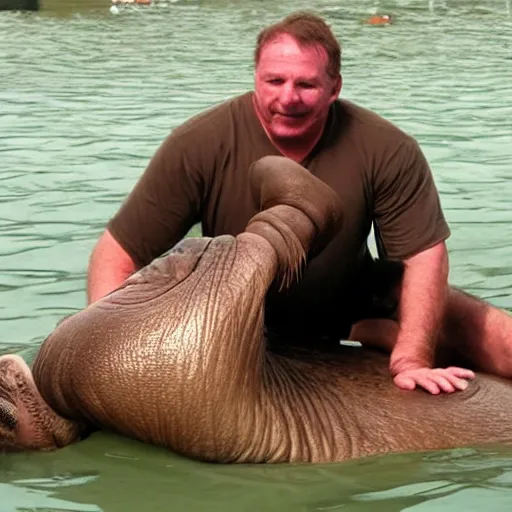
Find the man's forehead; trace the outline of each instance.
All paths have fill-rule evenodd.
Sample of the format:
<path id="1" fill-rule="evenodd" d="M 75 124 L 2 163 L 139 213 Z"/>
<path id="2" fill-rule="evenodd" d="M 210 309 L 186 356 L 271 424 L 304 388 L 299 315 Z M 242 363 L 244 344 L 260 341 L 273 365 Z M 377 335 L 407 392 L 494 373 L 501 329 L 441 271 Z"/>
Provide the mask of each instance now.
<path id="1" fill-rule="evenodd" d="M 261 49 L 260 56 L 260 60 L 268 58 L 280 58 L 295 57 L 299 55 L 304 56 L 310 54 L 311 57 L 317 59 L 327 60 L 327 54 L 324 48 L 319 43 L 305 44 L 300 42 L 292 36 L 288 34 L 279 34 L 265 43 Z"/>

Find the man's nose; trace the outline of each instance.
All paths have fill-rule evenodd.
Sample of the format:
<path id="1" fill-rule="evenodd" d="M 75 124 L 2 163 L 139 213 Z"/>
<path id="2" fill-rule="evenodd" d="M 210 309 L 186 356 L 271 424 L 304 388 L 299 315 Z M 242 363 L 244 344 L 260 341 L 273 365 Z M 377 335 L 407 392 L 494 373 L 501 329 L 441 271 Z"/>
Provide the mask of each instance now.
<path id="1" fill-rule="evenodd" d="M 295 88 L 293 84 L 284 84 L 281 91 L 281 102 L 284 104 L 290 104 L 298 102 L 299 98 L 298 92 L 296 88 Z"/>

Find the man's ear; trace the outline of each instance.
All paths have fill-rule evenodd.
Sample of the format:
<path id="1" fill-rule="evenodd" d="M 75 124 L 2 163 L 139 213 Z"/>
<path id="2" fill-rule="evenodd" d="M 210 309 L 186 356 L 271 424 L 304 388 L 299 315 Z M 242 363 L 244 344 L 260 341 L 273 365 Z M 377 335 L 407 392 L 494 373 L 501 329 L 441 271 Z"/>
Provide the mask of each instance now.
<path id="1" fill-rule="evenodd" d="M 334 102 L 338 97 L 342 88 L 342 78 L 341 74 L 339 75 L 338 75 L 333 85 L 332 96 Z"/>

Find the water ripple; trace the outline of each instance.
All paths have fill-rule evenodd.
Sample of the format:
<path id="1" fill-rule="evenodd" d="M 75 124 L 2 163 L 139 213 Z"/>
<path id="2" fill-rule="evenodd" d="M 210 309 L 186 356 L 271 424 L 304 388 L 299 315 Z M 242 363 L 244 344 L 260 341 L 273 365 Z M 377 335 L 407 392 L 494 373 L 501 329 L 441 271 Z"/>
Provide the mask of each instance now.
<path id="1" fill-rule="evenodd" d="M 141 173 L 155 149 L 172 128 L 203 109 L 252 87 L 252 54 L 255 37 L 261 26 L 295 9 L 311 8 L 310 2 L 231 1 L 227 0 L 156 2 L 151 7 L 126 6 L 114 17 L 102 1 L 47 0 L 41 14 L 25 15 L 4 12 L 0 16 L 0 161 L 0 238 L 0 314 L 4 344 L 33 343 L 52 328 L 58 316 L 83 306 L 85 272 L 90 251 L 98 235 Z M 453 281 L 505 307 L 512 307 L 511 253 L 507 243 L 512 237 L 512 215 L 509 203 L 512 196 L 512 104 L 512 21 L 508 0 L 466 1 L 381 0 L 380 7 L 395 16 L 396 23 L 389 27 L 368 27 L 360 21 L 375 11 L 377 2 L 318 0 L 314 9 L 326 17 L 343 43 L 344 96 L 381 113 L 418 138 L 432 166 L 453 235 L 449 240 Z"/>

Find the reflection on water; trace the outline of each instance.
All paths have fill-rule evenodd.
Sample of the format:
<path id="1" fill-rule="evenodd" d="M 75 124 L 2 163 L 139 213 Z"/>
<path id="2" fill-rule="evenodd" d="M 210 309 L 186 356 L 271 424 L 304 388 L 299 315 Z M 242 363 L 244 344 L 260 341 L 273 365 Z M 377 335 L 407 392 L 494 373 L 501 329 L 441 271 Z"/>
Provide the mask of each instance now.
<path id="1" fill-rule="evenodd" d="M 86 264 L 93 245 L 108 220 L 132 186 L 157 146 L 173 127 L 200 110 L 252 87 L 252 52 L 255 37 L 261 26 L 297 9 L 313 7 L 327 18 L 344 43 L 344 96 L 378 111 L 418 138 L 432 166 L 452 232 L 449 242 L 453 282 L 503 307 L 512 308 L 512 211 L 509 206 L 512 195 L 512 22 L 509 0 L 332 0 L 271 2 L 267 0 L 155 1 L 152 6 L 121 6 L 117 15 L 110 14 L 108 0 L 47 0 L 38 14 L 0 13 L 0 317 L 2 328 L 0 352 L 21 351 L 32 356 L 38 344 L 60 318 L 83 307 Z M 490 502 L 493 510 L 509 510 L 512 474 L 509 452 L 504 450 L 390 457 L 332 466 L 223 467 L 198 464 L 116 437 L 98 434 L 85 442 L 52 454 L 0 456 L 0 510 L 169 510 L 235 509 L 254 510 L 482 510 Z M 396 22 L 389 27 L 369 27 L 360 21 L 375 12 L 392 14 Z"/>
<path id="2" fill-rule="evenodd" d="M 295 510 L 313 511 L 346 510 L 360 512 L 379 510 L 388 511 L 410 510 L 414 512 L 456 510 L 480 511 L 491 506 L 493 511 L 502 512 L 510 510 L 512 478 L 512 450 L 501 447 L 491 450 L 455 450 L 430 454 L 399 455 L 365 459 L 344 464 L 316 465 L 211 465 L 180 458 L 159 449 L 106 434 L 95 434 L 91 439 L 63 450 L 57 454 L 17 455 L 0 461 L 0 470 L 5 469 L 7 485 L 0 484 L 0 491 L 9 495 L 10 507 L 0 510 L 13 511 L 32 503 L 49 510 L 118 511 L 138 511 L 147 509 L 153 511 L 179 510 L 208 511 L 244 510 L 249 512 Z"/>
<path id="3" fill-rule="evenodd" d="M 101 510 L 97 505 L 91 505 L 79 504 L 59 499 L 52 496 L 53 492 L 35 489 L 30 486 L 31 482 L 14 482 L 11 484 L 6 484 L 0 483 L 0 492 L 3 498 L 8 496 L 9 506 L 3 504 L 1 510 L 6 512 L 12 510 L 12 511 L 27 510 L 43 510 L 93 512 L 100 512 Z M 22 486 L 25 483 L 27 487 Z"/>

